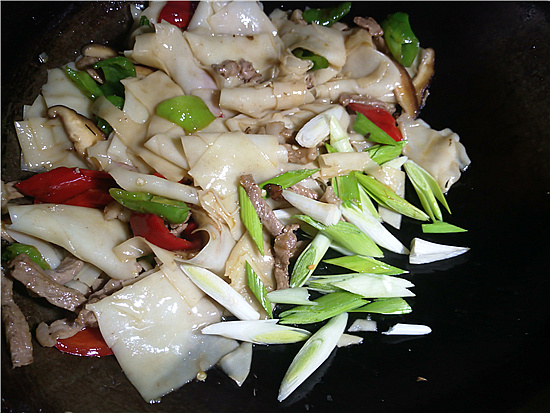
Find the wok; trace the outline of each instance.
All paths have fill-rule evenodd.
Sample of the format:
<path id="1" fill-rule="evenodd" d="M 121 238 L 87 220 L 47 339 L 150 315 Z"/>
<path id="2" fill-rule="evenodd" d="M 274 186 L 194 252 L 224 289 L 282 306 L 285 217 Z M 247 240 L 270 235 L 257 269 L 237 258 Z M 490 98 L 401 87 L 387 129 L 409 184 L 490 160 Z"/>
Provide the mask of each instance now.
<path id="1" fill-rule="evenodd" d="M 2 412 L 298 412 L 303 411 L 442 412 L 550 412 L 550 307 L 547 302 L 550 283 L 547 264 L 550 138 L 550 5 L 546 2 L 356 2 L 351 13 L 381 20 L 389 13 L 405 11 L 422 46 L 436 49 L 436 69 L 427 103 L 420 116 L 437 130 L 449 127 L 459 134 L 473 163 L 447 196 L 453 213 L 450 222 L 470 230 L 466 233 L 445 235 L 445 244 L 471 246 L 471 252 L 451 260 L 412 268 L 396 259 L 395 264 L 406 266 L 416 287 L 412 313 L 399 320 L 429 325 L 433 333 L 418 339 L 399 340 L 366 333 L 363 345 L 338 349 L 321 368 L 284 403 L 275 400 L 281 379 L 298 346 L 255 347 L 251 374 L 241 388 L 216 368 L 209 371 L 206 382 L 191 382 L 155 404 L 146 404 L 125 377 L 114 357 L 89 358 L 66 355 L 35 343 L 34 364 L 12 370 L 7 346 L 2 342 Z M 23 104 L 31 104 L 46 78 L 46 70 L 73 60 L 82 45 L 92 40 L 122 48 L 128 20 L 127 7 L 120 2 L 2 2 L 2 180 L 7 181 L 21 177 L 13 121 L 21 118 Z M 33 328 L 42 320 L 53 321 L 58 314 L 39 300 L 32 300 L 18 287 L 15 296 Z M 45 64 L 38 61 L 42 51 L 49 57 Z M 280 3 L 266 3 L 269 10 Z M 290 7 L 304 7 L 294 1 Z"/>

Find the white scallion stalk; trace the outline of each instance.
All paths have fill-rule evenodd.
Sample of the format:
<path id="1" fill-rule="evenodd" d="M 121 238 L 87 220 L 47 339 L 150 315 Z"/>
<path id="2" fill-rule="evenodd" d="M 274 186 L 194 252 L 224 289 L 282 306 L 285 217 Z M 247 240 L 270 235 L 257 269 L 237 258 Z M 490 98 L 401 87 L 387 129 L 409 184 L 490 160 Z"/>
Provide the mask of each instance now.
<path id="1" fill-rule="evenodd" d="M 355 152 L 351 145 L 349 136 L 339 123 L 337 118 L 333 114 L 329 119 L 330 140 L 330 144 L 336 151 L 341 152 Z"/>
<path id="2" fill-rule="evenodd" d="M 381 221 L 379 214 L 370 197 L 363 187 L 363 186 L 359 185 L 358 187 L 359 193 L 359 198 L 361 209 L 369 211 L 378 221 Z"/>
<path id="3" fill-rule="evenodd" d="M 352 223 L 372 239 L 376 244 L 393 252 L 400 254 L 408 254 L 409 252 L 407 248 L 390 232 L 367 210 L 361 211 L 356 205 L 342 205 L 341 208 L 342 214 L 346 220 Z"/>
<path id="4" fill-rule="evenodd" d="M 329 356 L 336 346 L 339 340 L 344 332 L 348 318 L 348 313 L 343 313 L 331 319 L 321 328 L 307 340 L 293 360 L 283 379 L 279 390 L 278 399 L 280 402 L 284 400 L 320 366 Z"/>
<path id="5" fill-rule="evenodd" d="M 376 332 L 377 330 L 377 325 L 376 321 L 369 319 L 356 319 L 349 328 L 348 331 L 351 332 Z"/>
<path id="6" fill-rule="evenodd" d="M 398 323 L 385 332 L 382 332 L 382 334 L 387 335 L 424 335 L 428 334 L 432 331 L 430 327 L 425 325 L 407 324 Z"/>
<path id="7" fill-rule="evenodd" d="M 208 295 L 223 306 L 234 315 L 241 320 L 259 320 L 260 314 L 234 289 L 226 282 L 217 275 L 207 269 L 183 263 L 178 263 L 181 269 L 191 280 L 198 287 Z"/>
<path id="8" fill-rule="evenodd" d="M 344 333 L 340 338 L 337 344 L 338 349 L 339 348 L 343 347 L 347 347 L 351 345 L 361 344 L 363 342 L 363 338 L 359 336 Z"/>
<path id="9" fill-rule="evenodd" d="M 212 324 L 200 330 L 203 334 L 218 335 L 237 340 L 249 342 L 255 344 L 262 344 L 266 345 L 273 344 L 284 344 L 293 343 L 306 340 L 310 337 L 311 333 L 306 330 L 288 326 L 277 324 L 278 319 L 271 319 L 267 320 L 229 321 Z"/>
<path id="10" fill-rule="evenodd" d="M 317 146 L 329 136 L 330 132 L 330 128 L 329 121 L 332 115 L 339 119 L 341 119 L 348 114 L 343 106 L 338 105 L 314 117 L 305 124 L 298 132 L 295 139 L 301 146 L 308 148 L 313 148 Z"/>
<path id="11" fill-rule="evenodd" d="M 273 210 L 275 217 L 285 225 L 299 224 L 302 222 L 298 218 L 294 218 L 301 213 L 297 208 L 291 207 L 290 208 L 276 209 Z"/>
<path id="12" fill-rule="evenodd" d="M 446 259 L 451 258 L 465 253 L 470 249 L 467 247 L 462 247 L 446 245 L 434 243 L 418 238 L 414 238 L 411 243 L 411 252 L 409 258 L 409 262 L 412 264 L 423 264 Z"/>
<path id="13" fill-rule="evenodd" d="M 303 287 L 297 287 L 295 288 L 289 288 L 277 290 L 272 291 L 267 294 L 267 298 L 273 303 L 282 304 L 307 305 L 317 305 L 317 303 L 309 300 L 310 295 L 307 288 Z"/>
<path id="14" fill-rule="evenodd" d="M 408 280 L 402 278 L 379 274 L 356 273 L 354 274 L 348 274 L 328 276 L 321 276 L 309 278 L 312 286 L 320 286 L 326 284 L 336 288 L 360 295 L 366 298 L 386 298 L 411 297 L 416 295 L 407 289 L 415 286 Z"/>
<path id="15" fill-rule="evenodd" d="M 339 208 L 336 204 L 331 204 L 314 200 L 305 196 L 296 193 L 289 190 L 284 190 L 282 194 L 285 199 L 293 206 L 312 218 L 326 225 L 334 225 L 340 220 L 341 212 Z"/>

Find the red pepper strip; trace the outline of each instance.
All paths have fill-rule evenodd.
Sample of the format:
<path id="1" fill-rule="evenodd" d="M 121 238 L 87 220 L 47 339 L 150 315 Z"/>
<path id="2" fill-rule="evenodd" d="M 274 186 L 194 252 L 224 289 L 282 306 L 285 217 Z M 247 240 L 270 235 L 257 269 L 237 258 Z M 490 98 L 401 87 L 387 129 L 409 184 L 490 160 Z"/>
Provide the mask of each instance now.
<path id="1" fill-rule="evenodd" d="M 37 174 L 15 185 L 18 190 L 24 194 L 33 197 L 35 203 L 64 203 L 80 194 L 89 190 L 101 190 L 105 191 L 112 187 L 117 186 L 115 181 L 107 172 L 76 168 L 59 167 L 46 172 Z"/>
<path id="2" fill-rule="evenodd" d="M 130 224 L 134 235 L 143 237 L 153 244 L 170 251 L 185 250 L 194 250 L 199 249 L 202 245 L 202 241 L 201 236 L 197 233 L 191 235 L 191 231 L 187 229 L 182 233 L 190 239 L 179 238 L 172 234 L 165 225 L 163 219 L 157 215 L 145 213 L 134 213 L 130 218 Z"/>
<path id="3" fill-rule="evenodd" d="M 82 330 L 70 338 L 62 339 L 58 339 L 55 347 L 62 352 L 80 356 L 94 356 L 99 357 L 114 354 L 108 346 L 102 336 L 98 328 L 87 327 Z"/>
<path id="4" fill-rule="evenodd" d="M 159 15 L 158 21 L 161 22 L 164 20 L 184 30 L 186 29 L 194 13 L 196 6 L 197 2 L 189 1 L 168 1 L 161 11 Z"/>
<path id="5" fill-rule="evenodd" d="M 89 189 L 79 194 L 74 197 L 64 201 L 63 204 L 68 205 L 80 206 L 92 208 L 103 208 L 113 202 L 114 200 L 107 189 Z"/>
<path id="6" fill-rule="evenodd" d="M 356 103 L 349 103 L 348 108 L 365 116 L 377 126 L 389 135 L 394 140 L 398 142 L 403 140 L 401 132 L 397 126 L 395 120 L 391 114 L 382 108 L 366 104 Z"/>

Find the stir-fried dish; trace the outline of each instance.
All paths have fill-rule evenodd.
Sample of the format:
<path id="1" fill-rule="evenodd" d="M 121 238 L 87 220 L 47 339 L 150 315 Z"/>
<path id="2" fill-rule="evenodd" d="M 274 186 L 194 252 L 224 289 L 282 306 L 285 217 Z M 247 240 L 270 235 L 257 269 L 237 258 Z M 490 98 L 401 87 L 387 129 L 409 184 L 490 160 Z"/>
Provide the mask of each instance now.
<path id="1" fill-rule="evenodd" d="M 406 298 L 414 296 L 414 285 L 406 276 L 407 271 L 388 264 L 386 257 L 403 256 L 416 265 L 454 257 L 469 248 L 429 242 L 420 237 L 406 240 L 400 230 L 403 219 L 416 224 L 420 234 L 465 231 L 447 222 L 450 211 L 445 195 L 470 162 L 458 135 L 449 129 L 436 131 L 419 117 L 434 70 L 434 50 L 422 47 L 405 13 L 393 13 L 379 23 L 369 16 L 353 17 L 352 3 L 342 3 L 333 8 L 264 12 L 260 2 L 152 2 L 146 9 L 131 5 L 134 21 L 127 49 L 120 52 L 99 44 L 86 44 L 77 59 L 51 71 L 36 100 L 24 108 L 23 118 L 15 123 L 24 170 L 37 172 L 26 180 L 2 183 L 2 316 L 14 368 L 33 363 L 33 337 L 42 345 L 80 356 L 114 356 L 145 401 L 152 402 L 192 380 L 205 380 L 209 369 L 217 365 L 241 386 L 248 376 L 255 346 L 304 342 L 281 381 L 278 400 L 284 400 L 339 347 L 361 343 L 363 334 L 429 334 L 429 326 L 397 323 L 385 332 L 377 330 L 376 315 L 406 314 L 413 311 Z M 66 317 L 31 330 L 13 298 L 12 283 L 24 283 L 30 294 L 65 310 Z"/>

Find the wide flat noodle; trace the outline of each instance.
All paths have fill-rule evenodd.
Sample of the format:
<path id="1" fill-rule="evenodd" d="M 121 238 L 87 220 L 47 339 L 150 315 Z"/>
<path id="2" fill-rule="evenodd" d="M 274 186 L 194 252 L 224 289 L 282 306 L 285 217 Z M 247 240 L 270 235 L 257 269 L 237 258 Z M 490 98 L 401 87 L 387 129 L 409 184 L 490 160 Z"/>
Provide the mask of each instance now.
<path id="1" fill-rule="evenodd" d="M 189 305 L 186 295 L 185 281 L 178 278 L 186 276 L 182 273 L 157 271 L 141 280 L 94 304 L 88 304 L 86 308 L 94 312 L 98 320 L 101 332 L 106 342 L 113 351 L 125 374 L 146 401 L 152 401 L 176 389 L 196 377 L 199 372 L 204 372 L 216 364 L 220 358 L 237 348 L 238 342 L 223 337 L 203 335 L 200 331 L 205 325 L 221 321 L 221 309 L 205 297 L 197 301 L 197 291 L 193 290 L 189 300 L 197 303 L 193 306 Z"/>
<path id="2" fill-rule="evenodd" d="M 60 246 L 82 260 L 90 263 L 101 269 L 112 278 L 119 279 L 135 278 L 138 273 L 138 267 L 135 260 L 123 262 L 116 257 L 113 251 L 114 247 L 129 238 L 128 225 L 118 220 L 106 221 L 101 210 L 90 208 L 67 205 L 45 204 L 37 204 L 33 205 L 15 205 L 8 207 L 12 223 L 9 228 L 38 238 Z"/>
<path id="3" fill-rule="evenodd" d="M 209 144 L 195 140 L 196 147 L 191 148 L 186 139 L 183 141 L 184 149 L 190 165 L 189 175 L 193 177 L 195 184 L 204 190 L 213 190 L 222 198 L 235 194 L 237 190 L 238 179 L 241 175 L 252 173 L 258 182 L 262 181 L 277 175 L 281 168 L 280 161 L 279 144 L 276 137 L 269 135 L 248 135 L 241 132 L 230 132 L 219 134 L 197 134 L 206 139 L 213 136 L 216 140 Z"/>
<path id="4" fill-rule="evenodd" d="M 466 152 L 465 148 L 459 140 L 459 135 L 448 128 L 440 131 L 433 130 L 425 121 L 418 119 L 414 120 L 404 115 L 397 120 L 404 137 L 409 143 L 404 147 L 403 153 L 430 173 L 436 180 L 443 192 L 447 192 L 450 188 L 460 177 L 462 172 L 471 162 Z"/>
<path id="5" fill-rule="evenodd" d="M 226 60 L 233 60 L 237 61 L 243 59 L 251 63 L 256 71 L 262 74 L 266 78 L 270 78 L 269 73 L 272 68 L 278 64 L 280 51 L 273 35 L 269 34 L 261 34 L 242 36 L 199 34 L 191 32 L 186 32 L 185 36 L 195 56 L 206 68 L 210 68 L 214 64 L 219 64 Z"/>

